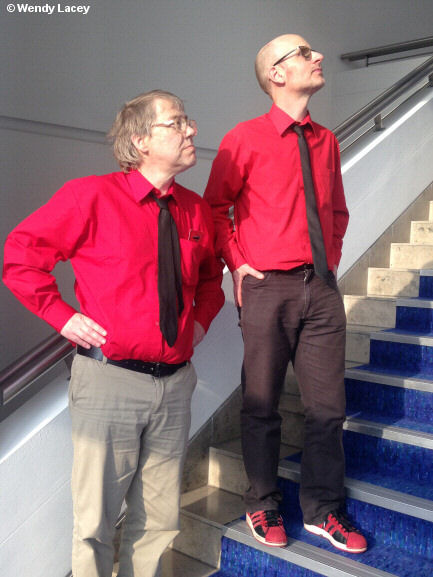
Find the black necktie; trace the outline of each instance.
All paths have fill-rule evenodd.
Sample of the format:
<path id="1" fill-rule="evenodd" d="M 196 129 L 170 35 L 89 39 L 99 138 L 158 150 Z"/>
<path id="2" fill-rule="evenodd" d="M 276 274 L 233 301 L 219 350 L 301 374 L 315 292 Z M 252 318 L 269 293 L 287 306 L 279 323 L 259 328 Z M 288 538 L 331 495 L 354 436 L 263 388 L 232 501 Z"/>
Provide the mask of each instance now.
<path id="1" fill-rule="evenodd" d="M 176 225 L 172 216 L 168 208 L 168 198 L 154 196 L 155 200 L 160 208 L 158 223 L 158 289 L 160 316 L 160 329 L 169 346 L 172 347 L 176 341 L 178 329 L 178 315 L 180 315 L 184 307 L 182 292 L 181 264 L 179 240 Z"/>
<path id="2" fill-rule="evenodd" d="M 326 254 L 321 226 L 317 208 L 314 186 L 312 177 L 309 150 L 303 131 L 303 127 L 299 125 L 294 125 L 293 130 L 297 134 L 302 168 L 306 206 L 308 229 L 312 252 L 314 268 L 315 273 L 328 283 L 329 275 Z"/>

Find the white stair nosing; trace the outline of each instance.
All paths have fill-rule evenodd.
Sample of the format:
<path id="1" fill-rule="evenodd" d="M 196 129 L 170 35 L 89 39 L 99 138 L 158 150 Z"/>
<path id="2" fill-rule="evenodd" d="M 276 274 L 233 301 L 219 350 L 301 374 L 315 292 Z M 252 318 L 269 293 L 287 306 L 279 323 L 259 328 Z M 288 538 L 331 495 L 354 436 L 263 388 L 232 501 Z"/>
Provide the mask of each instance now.
<path id="1" fill-rule="evenodd" d="M 386 327 L 357 324 L 358 323 L 352 323 L 348 322 L 346 326 L 346 332 L 355 333 L 360 333 L 368 335 L 369 334 L 382 331 L 382 330 L 386 330 Z"/>
<path id="2" fill-rule="evenodd" d="M 433 434 L 393 426 L 381 423 L 377 423 L 348 416 L 342 428 L 349 431 L 368 435 L 405 444 L 416 446 L 433 450 Z"/>
<path id="3" fill-rule="evenodd" d="M 224 525 L 216 521 L 210 519 L 198 513 L 193 512 L 182 506 L 180 509 L 181 514 L 191 519 L 205 524 L 215 528 L 216 529 L 221 530 L 224 526 Z"/>
<path id="4" fill-rule="evenodd" d="M 389 271 L 390 273 L 397 272 L 421 273 L 421 269 L 417 268 L 401 267 L 392 268 L 384 266 L 370 266 L 369 265 L 368 270 L 373 272 L 378 271 Z M 433 276 L 433 270 L 431 270 L 432 274 Z"/>
<path id="5" fill-rule="evenodd" d="M 390 330 L 379 332 L 374 332 L 370 334 L 370 339 L 375 340 L 399 343 L 404 344 L 412 344 L 422 346 L 433 346 L 433 337 L 425 336 L 420 335 L 420 334 L 404 332 L 397 332 Z"/>
<path id="6" fill-rule="evenodd" d="M 417 244 L 410 242 L 404 243 L 406 242 L 394 242 L 390 243 L 391 247 L 395 246 L 404 247 L 429 247 L 433 248 L 433 243 Z M 419 269 L 422 270 L 424 269 Z"/>
<path id="7" fill-rule="evenodd" d="M 355 380 L 363 381 L 408 389 L 417 390 L 423 392 L 433 393 L 433 376 L 431 381 L 407 377 L 400 377 L 383 373 L 377 373 L 373 371 L 362 370 L 355 367 L 346 368 L 345 377 Z"/>
<path id="8" fill-rule="evenodd" d="M 388 573 L 353 560 L 294 539 L 290 539 L 288 544 L 285 548 L 270 547 L 262 544 L 253 538 L 249 529 L 245 521 L 238 520 L 227 527 L 223 530 L 223 534 L 227 537 L 237 541 L 255 549 L 309 570 L 314 571 L 326 577 L 395 577 L 395 575 Z"/>
<path id="9" fill-rule="evenodd" d="M 425 520 L 429 522 L 433 522 L 433 501 L 383 487 L 348 477 L 345 477 L 345 485 L 348 496 L 357 500 L 364 502 L 406 515 Z M 299 483 L 300 479 L 300 464 L 295 462 L 286 460 L 279 465 L 279 475 L 283 478 L 287 478 Z"/>
<path id="10" fill-rule="evenodd" d="M 429 309 L 433 308 L 433 299 L 411 298 L 404 298 L 402 297 L 397 299 L 397 304 L 396 302 L 397 307 L 423 308 Z"/>

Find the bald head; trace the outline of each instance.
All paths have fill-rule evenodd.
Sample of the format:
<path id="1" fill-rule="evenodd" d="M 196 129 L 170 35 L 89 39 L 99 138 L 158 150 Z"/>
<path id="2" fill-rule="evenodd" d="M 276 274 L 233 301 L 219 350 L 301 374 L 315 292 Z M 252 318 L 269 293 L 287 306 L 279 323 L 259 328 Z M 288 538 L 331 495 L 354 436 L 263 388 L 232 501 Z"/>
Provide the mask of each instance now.
<path id="1" fill-rule="evenodd" d="M 255 70 L 257 79 L 264 92 L 270 95 L 270 85 L 269 72 L 275 62 L 291 49 L 297 47 L 295 46 L 306 44 L 306 42 L 301 36 L 293 34 L 287 34 L 276 37 L 260 49 L 256 57 L 255 64 Z"/>

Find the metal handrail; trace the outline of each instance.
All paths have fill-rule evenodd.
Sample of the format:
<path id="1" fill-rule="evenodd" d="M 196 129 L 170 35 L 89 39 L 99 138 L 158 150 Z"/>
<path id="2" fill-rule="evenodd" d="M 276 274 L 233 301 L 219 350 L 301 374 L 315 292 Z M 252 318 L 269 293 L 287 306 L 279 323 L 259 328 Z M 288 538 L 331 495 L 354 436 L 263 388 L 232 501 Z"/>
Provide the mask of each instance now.
<path id="1" fill-rule="evenodd" d="M 368 122 L 373 119 L 379 114 L 388 106 L 403 94 L 421 81 L 425 76 L 429 75 L 429 85 L 433 87 L 433 57 L 431 57 L 378 96 L 372 101 L 335 128 L 333 131 L 340 143 L 351 135 Z"/>
<path id="2" fill-rule="evenodd" d="M 75 349 L 65 338 L 58 334 L 54 334 L 46 339 L 23 356 L 0 372 L 0 406 L 6 405 L 9 402 L 18 394 L 29 386 L 36 378 L 40 376 L 53 365 L 68 356 Z"/>
<path id="3" fill-rule="evenodd" d="M 433 47 L 433 36 L 425 37 L 425 38 L 397 43 L 369 49 L 352 52 L 341 55 L 342 60 L 354 61 L 358 60 L 367 59 L 371 57 L 383 56 L 413 50 L 429 47 Z"/>

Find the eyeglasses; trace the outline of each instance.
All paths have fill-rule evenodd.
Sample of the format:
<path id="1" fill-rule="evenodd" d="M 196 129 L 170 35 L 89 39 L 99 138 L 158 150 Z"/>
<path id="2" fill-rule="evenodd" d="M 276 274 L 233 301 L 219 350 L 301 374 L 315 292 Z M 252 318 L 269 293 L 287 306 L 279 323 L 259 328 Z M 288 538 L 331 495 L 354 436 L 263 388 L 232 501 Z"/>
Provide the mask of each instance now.
<path id="1" fill-rule="evenodd" d="M 273 64 L 273 66 L 275 66 L 279 64 L 287 58 L 299 50 L 300 55 L 304 57 L 306 60 L 310 60 L 312 55 L 313 50 L 315 53 L 316 51 L 308 46 L 300 45 L 295 48 L 291 50 Z"/>
<path id="2" fill-rule="evenodd" d="M 173 128 L 180 133 L 185 134 L 188 128 L 192 128 L 194 137 L 196 135 L 198 130 L 196 121 L 188 118 L 187 116 L 178 116 L 172 120 L 164 123 L 157 123 L 150 126 L 153 127 L 160 127 Z"/>

